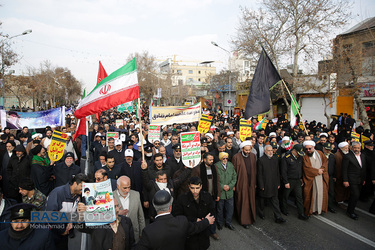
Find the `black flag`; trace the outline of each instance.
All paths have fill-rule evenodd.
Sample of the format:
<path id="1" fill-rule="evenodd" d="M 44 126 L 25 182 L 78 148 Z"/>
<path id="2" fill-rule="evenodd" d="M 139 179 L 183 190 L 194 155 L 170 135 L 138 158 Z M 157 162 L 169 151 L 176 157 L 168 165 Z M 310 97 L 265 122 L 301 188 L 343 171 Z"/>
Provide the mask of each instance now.
<path id="1" fill-rule="evenodd" d="M 267 112 L 270 108 L 270 93 L 269 89 L 279 81 L 282 79 L 264 49 L 262 47 L 262 52 L 258 61 L 258 62 L 253 79 L 252 79 L 250 91 L 247 101 L 246 106 L 244 117 L 248 119 L 253 116 Z"/>

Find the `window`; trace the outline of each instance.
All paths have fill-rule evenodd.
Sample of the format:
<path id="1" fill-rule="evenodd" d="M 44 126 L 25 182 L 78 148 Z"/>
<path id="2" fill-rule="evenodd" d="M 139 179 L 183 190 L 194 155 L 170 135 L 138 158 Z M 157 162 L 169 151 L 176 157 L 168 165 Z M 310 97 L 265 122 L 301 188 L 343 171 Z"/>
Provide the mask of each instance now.
<path id="1" fill-rule="evenodd" d="M 178 85 L 181 85 L 179 86 L 183 85 L 183 80 L 181 79 L 178 80 Z"/>
<path id="2" fill-rule="evenodd" d="M 177 74 L 181 74 L 182 73 L 181 70 L 177 70 Z"/>
<path id="3" fill-rule="evenodd" d="M 201 80 L 199 77 L 198 79 L 199 83 Z"/>
<path id="4" fill-rule="evenodd" d="M 188 70 L 189 74 L 193 74 L 193 70 L 189 70 L 189 72 Z"/>
<path id="5" fill-rule="evenodd" d="M 201 71 L 198 71 L 198 74 L 201 74 Z"/>
<path id="6" fill-rule="evenodd" d="M 244 67 L 247 68 L 251 65 L 250 64 L 249 61 L 244 61 Z"/>

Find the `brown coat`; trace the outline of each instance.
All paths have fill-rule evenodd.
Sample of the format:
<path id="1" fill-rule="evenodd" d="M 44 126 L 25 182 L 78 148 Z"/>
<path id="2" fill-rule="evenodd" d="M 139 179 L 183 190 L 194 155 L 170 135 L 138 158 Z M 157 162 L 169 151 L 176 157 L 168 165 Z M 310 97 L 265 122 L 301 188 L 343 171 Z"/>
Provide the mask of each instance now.
<path id="1" fill-rule="evenodd" d="M 334 154 L 336 165 L 336 173 L 335 192 L 335 198 L 336 202 L 340 202 L 345 201 L 349 199 L 349 193 L 350 195 L 349 189 L 344 187 L 343 183 L 342 170 L 342 166 L 343 154 L 341 150 L 337 150 L 339 151 Z"/>
<path id="2" fill-rule="evenodd" d="M 257 174 L 256 155 L 252 153 L 250 155 L 250 159 L 251 163 L 250 168 L 250 180 L 249 180 L 244 159 L 241 152 L 240 152 L 233 156 L 232 161 L 234 167 L 237 174 L 237 181 L 235 189 L 235 206 L 239 220 L 241 225 L 246 225 L 253 224 L 256 220 L 256 205 L 255 201 L 256 191 L 256 176 Z"/>
<path id="3" fill-rule="evenodd" d="M 313 201 L 312 197 L 313 193 L 313 183 L 316 176 L 318 176 L 318 169 L 313 168 L 308 155 L 303 156 L 303 170 L 304 192 L 304 208 L 306 216 L 312 215 L 313 205 Z M 316 153 L 318 153 L 322 161 L 322 166 L 320 167 L 324 170 L 323 175 L 323 195 L 322 212 L 327 212 L 328 208 L 328 191 L 329 183 L 328 164 L 328 160 L 324 154 L 320 150 L 315 150 Z"/>

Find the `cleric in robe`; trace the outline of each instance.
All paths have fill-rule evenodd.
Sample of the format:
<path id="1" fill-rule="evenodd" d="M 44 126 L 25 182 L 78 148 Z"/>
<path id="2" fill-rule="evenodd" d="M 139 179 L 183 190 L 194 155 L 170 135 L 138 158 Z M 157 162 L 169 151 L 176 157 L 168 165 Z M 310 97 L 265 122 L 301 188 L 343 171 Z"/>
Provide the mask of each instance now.
<path id="1" fill-rule="evenodd" d="M 240 148 L 241 148 L 240 152 L 233 156 L 232 161 L 234 167 L 237 175 L 237 181 L 235 189 L 235 206 L 239 220 L 240 224 L 247 229 L 249 228 L 249 225 L 254 223 L 256 219 L 256 205 L 255 201 L 256 187 L 256 178 L 257 172 L 256 155 L 253 153 L 251 153 L 252 147 L 252 143 L 249 141 L 245 141 L 241 143 Z"/>
<path id="2" fill-rule="evenodd" d="M 305 141 L 303 145 L 306 151 L 306 154 L 303 158 L 303 170 L 304 192 L 304 203 L 305 215 L 308 216 L 312 215 L 313 213 L 317 214 L 326 213 L 328 209 L 328 187 L 329 183 L 328 166 L 328 160 L 321 151 L 315 149 L 315 142 L 311 141 Z"/>

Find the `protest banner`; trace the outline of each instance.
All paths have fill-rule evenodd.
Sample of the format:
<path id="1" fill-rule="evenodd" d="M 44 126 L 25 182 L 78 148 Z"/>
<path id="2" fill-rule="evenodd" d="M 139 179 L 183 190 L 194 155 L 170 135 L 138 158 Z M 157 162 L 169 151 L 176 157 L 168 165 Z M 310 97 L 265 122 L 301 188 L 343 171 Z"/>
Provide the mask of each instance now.
<path id="1" fill-rule="evenodd" d="M 60 160 L 64 154 L 65 146 L 66 144 L 67 134 L 63 133 L 60 132 L 55 130 L 52 135 L 51 142 L 49 147 L 48 154 L 50 160 L 55 162 Z"/>
<path id="2" fill-rule="evenodd" d="M 177 106 L 155 107 L 150 107 L 150 120 L 152 125 L 167 125 L 175 123 L 189 123 L 194 122 L 199 120 L 201 116 L 201 104 L 200 102 L 196 104 L 191 106 Z"/>
<path id="3" fill-rule="evenodd" d="M 63 106 L 58 108 L 43 111 L 33 112 L 23 112 L 0 110 L 1 121 L 1 125 L 4 129 L 4 127 L 8 127 L 11 129 L 21 129 L 26 125 L 29 129 L 44 128 L 47 126 L 55 127 L 60 126 L 65 126 L 65 107 Z"/>
<path id="4" fill-rule="evenodd" d="M 250 120 L 240 119 L 240 139 L 241 141 L 245 141 L 247 137 L 251 137 L 252 129 L 252 122 Z"/>
<path id="5" fill-rule="evenodd" d="M 116 126 L 118 129 L 119 127 L 119 126 L 123 125 L 123 120 L 121 119 L 116 119 L 116 122 L 115 120 L 116 123 L 115 122 Z"/>
<path id="6" fill-rule="evenodd" d="M 151 143 L 155 143 L 153 142 L 157 140 L 160 141 L 160 125 L 151 125 L 149 126 L 148 137 L 148 141 Z"/>
<path id="7" fill-rule="evenodd" d="M 119 139 L 119 132 L 107 132 L 106 137 L 106 144 L 108 147 L 108 139 L 110 138 L 114 138 L 116 142 L 117 139 Z"/>
<path id="8" fill-rule="evenodd" d="M 128 112 L 131 113 L 134 111 L 133 108 L 133 102 L 131 101 L 126 103 L 125 103 L 118 106 L 117 105 L 117 110 L 122 113 Z"/>
<path id="9" fill-rule="evenodd" d="M 209 116 L 209 115 L 202 114 L 198 127 L 198 131 L 201 133 L 207 133 L 209 130 L 212 122 L 213 116 Z"/>
<path id="10" fill-rule="evenodd" d="M 83 183 L 82 188 L 82 195 L 83 201 L 86 206 L 86 210 L 84 213 L 84 219 L 86 226 L 92 226 L 101 225 L 104 223 L 110 223 L 116 220 L 116 216 L 114 207 L 113 194 L 110 179 L 102 182 L 94 183 Z"/>
<path id="11" fill-rule="evenodd" d="M 191 132 L 181 133 L 180 135 L 181 147 L 182 159 L 183 163 L 186 167 L 193 168 L 199 164 L 201 159 L 200 136 L 199 131 L 194 131 L 196 132 Z"/>

